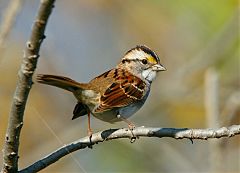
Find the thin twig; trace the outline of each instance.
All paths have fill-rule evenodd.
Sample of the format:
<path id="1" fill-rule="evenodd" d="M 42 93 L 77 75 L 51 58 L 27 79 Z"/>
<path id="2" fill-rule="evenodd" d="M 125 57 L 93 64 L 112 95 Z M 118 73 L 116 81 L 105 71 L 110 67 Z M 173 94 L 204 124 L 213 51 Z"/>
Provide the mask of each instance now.
<path id="1" fill-rule="evenodd" d="M 44 34 L 45 28 L 55 0 L 41 0 L 41 4 L 37 15 L 36 20 L 34 23 L 29 41 L 27 43 L 21 67 L 18 73 L 18 77 L 17 86 L 13 98 L 12 105 L 9 117 L 8 126 L 6 134 L 5 143 L 3 151 L 4 160 L 3 161 L 3 167 L 2 172 L 10 173 L 18 171 L 18 152 L 20 135 L 21 129 L 23 125 L 23 119 L 25 107 L 30 90 L 33 83 L 32 80 L 32 76 L 36 68 L 37 61 L 39 56 L 39 52 L 40 46 L 42 42 L 45 37 Z"/>
<path id="2" fill-rule="evenodd" d="M 219 111 L 219 79 L 217 71 L 213 68 L 208 68 L 205 74 L 205 105 L 207 121 L 208 127 L 216 128 L 220 128 Z M 222 153 L 221 149 L 220 140 L 215 140 L 217 141 L 210 141 L 209 144 L 209 151 L 211 151 L 208 158 L 209 160 L 209 172 L 218 172 L 223 169 L 222 168 L 222 163 L 221 165 L 223 159 L 222 157 Z"/>
<path id="3" fill-rule="evenodd" d="M 94 145 L 104 141 L 121 138 L 128 138 L 132 141 L 134 133 L 134 137 L 160 137 L 158 138 L 167 137 L 171 137 L 177 139 L 181 139 L 186 138 L 191 140 L 194 139 L 201 139 L 206 140 L 210 138 L 232 137 L 240 134 L 240 125 L 235 125 L 228 127 L 224 127 L 217 129 L 190 129 L 184 128 L 180 129 L 172 128 L 152 128 L 140 127 L 136 128 L 131 131 L 127 128 L 119 129 L 111 129 L 99 132 L 92 135 L 91 138 L 87 137 L 82 138 L 64 146 L 51 153 L 45 157 L 34 163 L 28 167 L 20 171 L 20 173 L 28 173 L 37 172 L 41 170 L 54 163 L 66 155 L 75 151 L 89 147 L 90 149 Z"/>
<path id="4" fill-rule="evenodd" d="M 1 63 L 2 62 L 5 48 L 5 43 L 12 29 L 16 19 L 17 15 L 21 8 L 23 1 L 24 0 L 11 0 L 6 10 L 4 11 L 1 25 L 0 30 L 0 65 Z"/>
<path id="5" fill-rule="evenodd" d="M 218 75 L 215 69 L 214 68 L 210 68 L 206 71 L 205 78 L 205 106 L 207 118 L 208 127 L 217 128 L 221 127 L 219 125 L 219 88 Z"/>
<path id="6" fill-rule="evenodd" d="M 16 17 L 18 12 L 20 9 L 22 4 L 21 0 L 13 0 L 9 2 L 9 5 L 7 9 L 5 10 L 2 23 L 1 22 L 0 35 L 0 46 L 1 48 L 4 43 L 4 42 L 9 34 L 13 25 L 15 22 Z"/>

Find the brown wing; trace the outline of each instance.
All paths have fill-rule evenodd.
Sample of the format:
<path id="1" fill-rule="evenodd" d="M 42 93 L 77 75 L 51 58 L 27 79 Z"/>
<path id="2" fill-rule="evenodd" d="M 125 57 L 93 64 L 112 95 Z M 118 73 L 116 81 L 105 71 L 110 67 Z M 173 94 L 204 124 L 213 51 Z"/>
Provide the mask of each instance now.
<path id="1" fill-rule="evenodd" d="M 112 83 L 110 84 L 108 88 L 101 97 L 100 100 L 101 104 L 98 106 L 94 112 L 103 112 L 110 109 L 114 107 L 121 107 L 126 106 L 136 101 L 141 100 L 145 93 L 146 84 L 139 78 L 124 70 L 121 70 L 117 69 L 113 72 L 113 76 L 116 80 Z"/>

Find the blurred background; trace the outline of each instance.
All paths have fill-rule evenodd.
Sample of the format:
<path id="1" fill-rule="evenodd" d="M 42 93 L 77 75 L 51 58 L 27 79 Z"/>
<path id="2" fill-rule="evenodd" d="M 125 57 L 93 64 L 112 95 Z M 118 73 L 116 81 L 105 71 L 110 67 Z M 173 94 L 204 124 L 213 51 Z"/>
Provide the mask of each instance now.
<path id="1" fill-rule="evenodd" d="M 115 66 L 127 50 L 139 44 L 144 44 L 156 51 L 167 71 L 159 73 L 153 84 L 150 96 L 143 108 L 130 119 L 138 126 L 187 128 L 214 128 L 236 124 L 240 124 L 240 88 L 239 9 L 239 0 L 233 0 L 130 0 L 126 1 L 116 0 L 74 0 L 57 0 L 45 32 L 47 36 L 42 45 L 36 73 L 47 73 L 67 76 L 82 82 L 87 82 L 97 75 Z M 116 140 L 95 145 L 92 149 L 85 149 L 69 155 L 42 171 L 46 173 L 55 172 L 107 173 L 164 172 L 225 172 L 234 173 L 240 171 L 240 136 L 227 139 L 195 140 L 192 145 L 190 140 L 177 140 L 169 138 L 141 138 L 132 144 L 128 139 Z M 87 117 L 81 117 L 72 121 L 72 112 L 76 102 L 75 98 L 68 92 L 52 87 L 35 83 L 31 90 L 25 112 L 24 121 L 20 142 L 20 169 L 25 167 L 65 144 L 87 135 Z M 12 97 L 16 86 L 17 72 L 20 66 L 26 42 L 29 37 L 31 29 L 39 4 L 38 0 L 0 0 L 0 148 L 2 150 Z M 95 132 L 106 129 L 126 127 L 125 123 L 108 124 L 92 117 L 92 127 Z M 0 154 L 0 168 L 2 165 L 2 154 Z"/>

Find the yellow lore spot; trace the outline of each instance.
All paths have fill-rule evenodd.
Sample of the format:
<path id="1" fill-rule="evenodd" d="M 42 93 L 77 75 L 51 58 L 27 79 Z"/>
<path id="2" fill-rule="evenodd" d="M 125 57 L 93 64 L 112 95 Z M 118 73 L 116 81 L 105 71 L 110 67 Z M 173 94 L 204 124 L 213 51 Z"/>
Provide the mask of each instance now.
<path id="1" fill-rule="evenodd" d="M 150 63 L 155 64 L 157 64 L 157 62 L 155 58 L 151 56 L 150 56 L 148 57 L 147 58 L 147 59 Z"/>

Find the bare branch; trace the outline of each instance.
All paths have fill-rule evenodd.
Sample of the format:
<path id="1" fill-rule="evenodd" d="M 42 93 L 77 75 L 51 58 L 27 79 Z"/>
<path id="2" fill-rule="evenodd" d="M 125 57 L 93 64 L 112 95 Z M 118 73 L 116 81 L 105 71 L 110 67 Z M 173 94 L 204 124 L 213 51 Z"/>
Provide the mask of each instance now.
<path id="1" fill-rule="evenodd" d="M 194 139 L 202 139 L 207 140 L 208 138 L 212 138 L 231 137 L 240 134 L 240 125 L 235 125 L 228 127 L 224 127 L 217 129 L 190 129 L 184 128 L 180 129 L 172 128 L 152 128 L 140 127 L 136 128 L 132 131 L 126 128 L 120 129 L 111 129 L 99 132 L 92 135 L 91 140 L 88 136 L 75 141 L 60 148 L 26 168 L 20 171 L 20 173 L 30 173 L 39 171 L 54 163 L 63 157 L 77 150 L 83 149 L 87 147 L 91 148 L 95 144 L 109 140 L 121 138 L 128 138 L 132 140 L 141 137 L 160 137 L 158 138 L 167 137 L 171 137 L 177 139 L 181 139 L 186 138 L 191 140 Z"/>
<path id="2" fill-rule="evenodd" d="M 35 21 L 33 26 L 31 35 L 29 40 L 27 43 L 21 67 L 18 73 L 18 80 L 16 89 L 13 98 L 11 110 L 10 112 L 8 126 L 6 134 L 5 143 L 3 151 L 4 161 L 2 172 L 18 172 L 18 152 L 20 135 L 21 129 L 23 125 L 23 119 L 25 107 L 27 100 L 32 84 L 32 76 L 35 70 L 37 62 L 39 56 L 39 52 L 40 46 L 44 38 L 45 38 L 44 33 L 48 18 L 52 10 L 53 6 L 55 0 L 41 0 L 41 4 Z"/>

